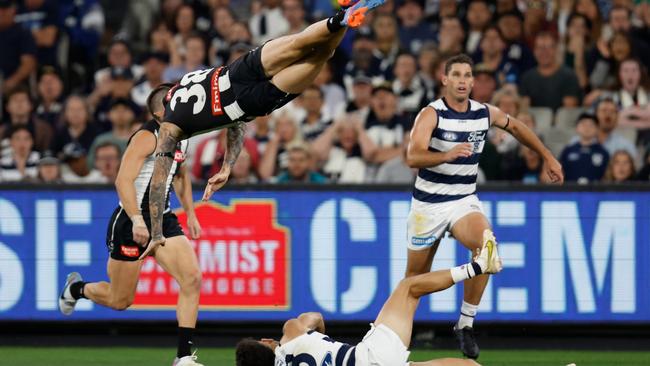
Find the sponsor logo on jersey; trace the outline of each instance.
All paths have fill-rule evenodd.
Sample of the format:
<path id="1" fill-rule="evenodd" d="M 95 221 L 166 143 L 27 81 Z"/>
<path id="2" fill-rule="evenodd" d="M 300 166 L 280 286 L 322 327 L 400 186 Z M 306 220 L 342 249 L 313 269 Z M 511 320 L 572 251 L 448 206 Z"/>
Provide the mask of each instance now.
<path id="1" fill-rule="evenodd" d="M 212 95 L 211 104 L 212 114 L 215 116 L 222 115 L 224 112 L 222 106 L 220 97 L 219 82 L 219 76 L 221 71 L 224 67 L 219 67 L 213 74 L 211 82 L 211 97 Z"/>
<path id="2" fill-rule="evenodd" d="M 247 200 L 240 202 L 235 201 L 229 207 L 213 203 L 198 204 L 195 209 L 196 215 L 202 227 L 202 234 L 200 238 L 191 242 L 196 254 L 202 273 L 201 300 L 201 310 L 226 309 L 241 310 L 245 309 L 286 311 L 290 306 L 290 231 L 277 222 L 276 204 L 274 200 L 251 201 Z M 143 263 L 133 307 L 143 309 L 175 309 L 179 290 L 177 282 L 157 264 L 153 258 L 147 258 Z M 187 234 L 187 214 L 180 209 L 174 211 Z"/>
<path id="3" fill-rule="evenodd" d="M 485 140 L 486 131 L 473 131 L 469 133 L 468 142 L 481 142 Z"/>
<path id="4" fill-rule="evenodd" d="M 121 254 L 127 257 L 134 258 L 136 258 L 140 256 L 139 248 L 134 246 L 126 246 L 122 245 L 121 244 L 120 249 Z"/>
<path id="5" fill-rule="evenodd" d="M 434 236 L 423 237 L 413 236 L 411 240 L 412 245 L 417 246 L 425 246 L 433 244 L 436 240 L 437 238 Z"/>

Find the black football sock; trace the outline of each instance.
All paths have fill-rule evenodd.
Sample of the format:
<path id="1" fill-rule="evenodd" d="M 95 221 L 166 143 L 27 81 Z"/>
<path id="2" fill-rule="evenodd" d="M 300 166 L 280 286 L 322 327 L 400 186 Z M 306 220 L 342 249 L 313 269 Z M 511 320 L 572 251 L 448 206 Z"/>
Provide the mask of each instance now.
<path id="1" fill-rule="evenodd" d="M 193 344 L 192 340 L 194 331 L 194 328 L 178 327 L 178 340 L 177 357 L 180 358 L 191 355 L 191 348 Z"/>
<path id="2" fill-rule="evenodd" d="M 344 28 L 344 25 L 341 24 L 345 16 L 346 11 L 343 9 L 341 9 L 334 15 L 327 19 L 327 26 L 328 30 L 332 33 L 335 33 Z"/>
<path id="3" fill-rule="evenodd" d="M 72 297 L 76 300 L 80 299 L 81 298 L 86 298 L 84 295 L 84 287 L 86 284 L 86 282 L 80 281 L 74 283 L 70 285 L 70 290 L 69 288 Z"/>

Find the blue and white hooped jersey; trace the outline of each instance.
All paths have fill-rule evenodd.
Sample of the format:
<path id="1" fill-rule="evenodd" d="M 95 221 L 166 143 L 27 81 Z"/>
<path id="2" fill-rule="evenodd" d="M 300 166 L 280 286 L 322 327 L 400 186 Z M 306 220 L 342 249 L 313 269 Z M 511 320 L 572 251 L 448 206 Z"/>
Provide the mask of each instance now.
<path id="1" fill-rule="evenodd" d="M 327 336 L 318 332 L 312 330 L 280 346 L 275 349 L 275 366 L 355 366 L 355 348 L 347 344 L 335 341 Z"/>
<path id="2" fill-rule="evenodd" d="M 459 112 L 452 109 L 447 105 L 444 99 L 438 99 L 428 105 L 436 110 L 437 116 L 437 126 L 432 134 L 429 146 L 429 151 L 436 152 L 445 152 L 462 143 L 472 143 L 474 147 L 472 156 L 465 158 L 459 158 L 449 163 L 445 163 L 432 167 L 419 169 L 413 192 L 413 196 L 416 200 L 429 203 L 437 203 L 457 200 L 475 193 L 479 159 L 484 147 L 490 125 L 489 111 L 487 105 L 469 99 L 469 109 L 464 112 Z"/>

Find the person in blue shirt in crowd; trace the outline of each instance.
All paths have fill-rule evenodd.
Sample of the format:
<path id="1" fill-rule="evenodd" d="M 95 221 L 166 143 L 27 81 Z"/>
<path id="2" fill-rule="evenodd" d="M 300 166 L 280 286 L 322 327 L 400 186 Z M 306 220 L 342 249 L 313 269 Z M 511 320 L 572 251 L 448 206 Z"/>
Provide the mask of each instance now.
<path id="1" fill-rule="evenodd" d="M 605 173 L 609 159 L 609 152 L 597 141 L 598 127 L 598 120 L 593 114 L 584 113 L 579 116 L 576 126 L 576 131 L 578 135 L 578 141 L 568 145 L 562 152 L 560 157 L 560 161 L 565 171 L 565 180 L 575 182 L 582 184 L 599 181 Z"/>
<path id="2" fill-rule="evenodd" d="M 37 63 L 36 58 L 36 47 L 32 35 L 15 22 L 16 8 L 16 0 L 0 0 L 0 43 L 2 46 L 2 57 L 0 57 L 0 83 L 3 93 L 9 92 L 26 81 L 29 76 L 36 68 Z"/>
<path id="3" fill-rule="evenodd" d="M 57 1 L 51 0 L 24 0 L 18 4 L 16 18 L 16 22 L 32 34 L 37 47 L 37 58 L 40 65 L 55 65 L 57 61 L 56 57 L 59 27 L 59 11 L 57 5 Z"/>
<path id="4" fill-rule="evenodd" d="M 312 170 L 312 156 L 308 146 L 302 143 L 296 143 L 289 146 L 288 151 L 288 163 L 287 170 L 281 173 L 276 177 L 275 182 L 280 183 L 327 183 L 327 179 L 328 178 Z"/>

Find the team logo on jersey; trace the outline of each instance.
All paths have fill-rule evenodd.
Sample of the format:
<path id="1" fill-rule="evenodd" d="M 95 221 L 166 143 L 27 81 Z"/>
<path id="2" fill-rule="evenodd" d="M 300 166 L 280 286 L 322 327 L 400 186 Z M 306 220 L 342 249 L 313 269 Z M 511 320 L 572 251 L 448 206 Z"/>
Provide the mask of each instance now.
<path id="1" fill-rule="evenodd" d="M 219 67 L 213 74 L 211 82 L 211 94 L 212 98 L 211 103 L 212 114 L 215 116 L 221 115 L 223 114 L 223 110 L 220 97 L 219 82 L 219 75 L 223 67 Z"/>
<path id="2" fill-rule="evenodd" d="M 458 137 L 459 136 L 455 133 L 451 132 L 444 132 L 442 135 L 443 139 L 447 141 L 456 141 Z"/>
<path id="3" fill-rule="evenodd" d="M 203 203 L 196 206 L 195 211 L 202 228 L 202 236 L 192 242 L 202 272 L 201 305 L 202 310 L 219 309 L 247 309 L 285 311 L 289 308 L 291 283 L 290 272 L 290 231 L 277 223 L 276 203 L 272 200 L 254 201 L 233 202 L 230 206 L 222 206 L 215 203 Z M 177 282 L 168 274 L 162 270 L 152 258 L 147 258 L 143 264 L 134 302 L 135 308 L 172 309 L 176 307 L 179 288 Z M 181 209 L 174 211 L 187 234 L 187 214 Z"/>
<path id="4" fill-rule="evenodd" d="M 178 163 L 181 163 L 185 161 L 186 157 L 184 153 L 180 150 L 178 148 L 175 152 L 174 157 L 174 161 Z"/>
<path id="5" fill-rule="evenodd" d="M 604 157 L 603 155 L 599 153 L 596 153 L 592 155 L 592 162 L 594 166 L 600 166 L 602 165 L 604 161 Z"/>

